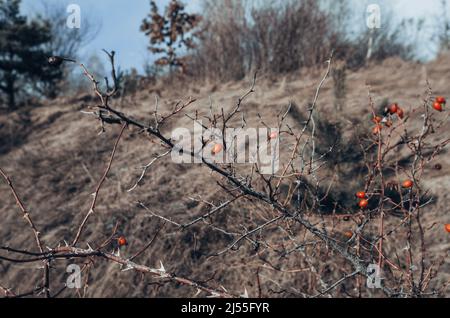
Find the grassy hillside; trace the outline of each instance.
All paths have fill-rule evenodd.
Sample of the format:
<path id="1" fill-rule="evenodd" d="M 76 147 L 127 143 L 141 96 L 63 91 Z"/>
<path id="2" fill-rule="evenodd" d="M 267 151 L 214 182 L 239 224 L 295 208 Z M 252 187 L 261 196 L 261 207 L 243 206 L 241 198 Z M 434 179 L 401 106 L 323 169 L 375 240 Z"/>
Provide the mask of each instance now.
<path id="1" fill-rule="evenodd" d="M 134 259 L 138 263 L 159 268 L 161 261 L 167 271 L 226 290 L 238 296 L 247 290 L 250 296 L 284 297 L 314 295 L 352 271 L 341 257 L 325 246 L 315 243 L 316 239 L 300 226 L 288 220 L 278 222 L 238 244 L 240 248 L 217 256 L 210 257 L 225 248 L 243 233 L 270 219 L 273 209 L 254 200 L 237 200 L 210 219 L 183 230 L 155 215 L 161 216 L 179 224 L 186 223 L 207 212 L 211 202 L 217 205 L 230 198 L 220 185 L 224 178 L 199 164 L 174 164 L 169 156 L 160 159 L 149 168 L 142 182 L 132 191 L 128 191 L 139 178 L 143 166 L 165 151 L 156 139 L 130 126 L 125 130 L 110 171 L 100 192 L 95 213 L 88 221 L 79 246 L 96 248 L 109 237 L 118 221 L 117 235 L 125 235 L 129 245 L 121 249 L 121 256 L 131 257 L 152 240 L 151 246 Z M 79 225 L 89 208 L 95 188 L 103 173 L 120 129 L 119 125 L 107 125 L 102 134 L 99 121 L 85 112 L 98 103 L 88 92 L 83 96 L 67 99 L 62 98 L 43 105 L 29 105 L 12 113 L 0 114 L 0 167 L 8 173 L 40 232 L 45 246 L 53 248 L 73 240 Z M 387 99 L 400 104 L 411 117 L 408 123 L 411 130 L 421 130 L 420 116 L 409 112 L 422 104 L 427 95 L 427 78 L 434 95 L 449 96 L 450 56 L 443 56 L 428 64 L 415 64 L 392 59 L 356 72 L 348 72 L 346 82 L 347 92 L 343 109 L 337 113 L 334 106 L 333 79 L 328 77 L 320 93 L 317 103 L 317 135 L 324 140 L 323 149 L 333 134 L 333 127 L 339 126 L 342 147 L 347 155 L 357 151 L 358 143 L 352 144 L 353 133 L 370 133 L 372 126 L 368 95 L 369 90 L 377 108 Z M 161 113 L 170 111 L 179 100 L 185 101 L 190 96 L 197 100 L 189 108 L 173 117 L 160 130 L 167 135 L 176 127 L 192 128 L 192 120 L 184 114 L 208 116 L 211 102 L 215 110 L 230 111 L 250 86 L 251 78 L 243 81 L 216 84 L 189 82 L 173 86 L 161 83 L 143 88 L 132 98 L 111 101 L 115 108 L 143 121 L 152 121 L 156 93 Z M 83 271 L 83 279 L 88 279 L 88 287 L 83 291 L 64 289 L 59 296 L 84 295 L 90 297 L 159 297 L 195 296 L 197 289 L 123 270 L 118 264 L 94 258 L 91 263 L 84 260 L 56 260 L 52 262 L 51 290 L 54 294 L 63 287 L 66 277 L 65 268 L 69 263 L 89 264 L 89 270 Z M 300 121 L 306 114 L 325 69 L 320 69 L 274 78 L 258 76 L 254 92 L 241 104 L 248 126 L 261 126 L 260 116 L 269 127 L 276 125 L 277 117 L 292 101 L 292 108 L 286 121 L 294 129 L 301 129 Z M 450 278 L 450 236 L 442 227 L 450 221 L 447 189 L 450 184 L 450 159 L 446 149 L 424 170 L 420 185 L 433 200 L 422 213 L 422 225 L 427 229 L 425 237 L 427 264 L 443 262 L 429 288 L 442 288 Z M 358 209 L 348 205 L 349 198 L 364 185 L 363 171 L 353 171 L 352 161 L 332 163 L 339 156 L 331 155 L 319 173 L 320 180 L 329 187 L 330 196 L 343 203 L 348 209 L 309 215 L 311 222 L 330 231 L 331 235 L 345 244 L 344 232 L 355 229 L 356 216 L 347 221 L 335 215 L 358 213 Z M 36 251 L 35 241 L 7 185 L 0 181 L 0 245 Z M 34 289 L 42 274 L 37 263 L 14 264 L 0 260 L 0 285 L 12 288 L 18 294 Z M 404 237 L 386 240 L 385 248 L 391 256 L 397 255 L 399 263 L 403 264 Z M 352 278 L 331 291 L 331 295 L 341 297 L 356 296 L 356 279 Z M 447 110 L 437 116 L 446 122 L 432 140 L 450 138 Z M 281 138 L 282 166 L 292 149 Z M 380 291 L 363 288 L 362 296 L 381 296 Z M 303 248 L 294 247 L 292 237 L 310 242 Z M 387 215 L 386 226 L 400 223 L 396 215 Z M 443 287 L 444 296 L 450 296 L 450 289 Z M 399 158 L 407 158 L 406 152 L 398 152 Z M 377 231 L 375 222 L 369 233 Z M 290 190 L 282 188 L 283 196 Z M 253 240 L 260 242 L 257 249 Z M 238 167 L 247 171 L 251 167 Z M 112 252 L 112 245 L 105 249 Z M 239 127 L 240 119 L 234 122 Z"/>

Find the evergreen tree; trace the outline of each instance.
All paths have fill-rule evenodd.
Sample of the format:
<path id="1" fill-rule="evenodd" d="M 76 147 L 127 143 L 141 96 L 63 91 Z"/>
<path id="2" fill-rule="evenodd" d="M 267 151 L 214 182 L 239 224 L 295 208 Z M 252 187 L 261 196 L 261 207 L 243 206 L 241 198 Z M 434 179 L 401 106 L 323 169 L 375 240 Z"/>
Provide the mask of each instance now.
<path id="1" fill-rule="evenodd" d="M 53 86 L 61 78 L 62 74 L 61 70 L 57 68 L 51 68 L 46 62 L 50 52 L 45 52 L 44 45 L 51 40 L 51 30 L 49 22 L 37 19 L 30 21 L 24 16 L 20 14 L 20 4 L 21 0 L 0 0 L 0 92 L 7 98 L 7 106 L 11 109 L 16 108 L 18 96 L 22 94 L 43 94 L 48 86 Z"/>

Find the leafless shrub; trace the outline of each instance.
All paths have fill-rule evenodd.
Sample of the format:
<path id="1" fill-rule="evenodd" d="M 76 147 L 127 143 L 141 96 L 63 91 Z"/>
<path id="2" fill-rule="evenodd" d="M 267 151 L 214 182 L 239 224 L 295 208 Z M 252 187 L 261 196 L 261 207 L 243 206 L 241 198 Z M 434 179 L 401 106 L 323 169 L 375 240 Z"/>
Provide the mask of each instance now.
<path id="1" fill-rule="evenodd" d="M 447 0 L 441 0 L 440 13 L 435 20 L 437 22 L 435 26 L 437 35 L 437 40 L 440 52 L 446 52 L 450 50 L 450 25 L 449 8 Z"/>
<path id="2" fill-rule="evenodd" d="M 152 3 L 152 14 L 143 22 L 142 30 L 150 36 L 150 50 L 154 53 L 164 55 L 155 62 L 160 66 L 169 65 L 181 67 L 183 74 L 214 81 L 219 80 L 240 80 L 247 74 L 256 70 L 269 75 L 292 72 L 303 68 L 320 67 L 330 51 L 334 50 L 336 58 L 345 62 L 348 68 L 356 69 L 366 65 L 369 56 L 370 61 L 378 62 L 396 56 L 406 59 L 414 59 L 418 36 L 423 28 L 423 21 L 406 20 L 398 25 L 393 24 L 389 11 L 383 11 L 382 29 L 368 30 L 363 27 L 355 31 L 355 24 L 365 25 L 349 13 L 353 10 L 352 3 L 344 1 L 313 0 L 276 2 L 268 1 L 249 2 L 242 0 L 225 0 L 215 1 L 203 0 L 202 5 L 202 16 L 185 13 L 183 5 L 177 1 L 171 3 L 165 14 L 160 13 L 156 4 Z M 179 51 L 183 46 L 189 49 L 182 58 Z"/>
<path id="3" fill-rule="evenodd" d="M 0 172 L 35 238 L 36 251 L 14 246 L 0 246 L 0 260 L 13 266 L 22 263 L 43 264 L 41 277 L 33 290 L 19 295 L 16 287 L 2 281 L 0 287 L 6 297 L 37 295 L 58 296 L 67 286 L 50 287 L 57 260 L 85 260 L 82 271 L 91 271 L 98 260 L 121 264 L 123 271 L 134 271 L 157 279 L 158 290 L 170 283 L 188 286 L 190 296 L 241 297 L 253 296 L 284 297 L 321 297 L 343 295 L 350 297 L 384 296 L 389 297 L 429 297 L 446 294 L 447 284 L 433 284 L 445 256 L 432 258 L 426 248 L 427 230 L 423 218 L 434 198 L 424 199 L 429 194 L 422 183 L 423 171 L 443 150 L 450 142 L 445 136 L 437 140 L 430 137 L 447 122 L 447 117 L 437 117 L 430 107 L 434 96 L 429 87 L 421 107 L 383 114 L 385 121 L 378 123 L 377 129 L 363 133 L 355 132 L 350 138 L 352 146 L 345 147 L 344 134 L 339 126 L 318 116 L 320 107 L 318 100 L 323 86 L 330 75 L 332 59 L 327 60 L 327 68 L 305 113 L 288 106 L 276 115 L 276 126 L 281 133 L 266 137 L 282 141 L 284 161 L 279 172 L 263 175 L 259 162 L 246 167 L 232 163 L 222 164 L 207 160 L 192 151 L 186 155 L 198 158 L 217 183 L 219 194 L 208 198 L 194 197 L 188 209 L 199 207 L 196 217 L 174 218 L 141 200 L 135 206 L 160 222 L 148 240 L 132 247 L 131 256 L 122 256 L 117 250 L 124 241 L 118 224 L 110 227 L 111 234 L 94 242 L 84 240 L 98 210 L 103 187 L 114 165 L 115 156 L 128 131 L 134 128 L 160 146 L 160 153 L 146 164 L 131 191 L 141 186 L 152 168 L 179 146 L 163 130 L 173 117 L 185 114 L 194 122 L 207 117 L 209 126 L 223 131 L 236 125 L 244 129 L 248 122 L 242 106 L 257 87 L 255 74 L 252 84 L 229 111 L 211 106 L 208 114 L 186 113 L 195 102 L 192 98 L 178 102 L 169 112 L 161 112 L 156 99 L 153 116 L 142 121 L 118 110 L 113 105 L 119 86 L 114 62 L 115 52 L 106 52 L 112 67 L 112 82 L 102 91 L 98 82 L 84 65 L 80 65 L 90 82 L 99 101 L 88 114 L 97 119 L 103 129 L 107 124 L 120 127 L 102 174 L 96 183 L 89 207 L 80 217 L 79 225 L 73 228 L 72 239 L 58 246 L 48 246 L 41 239 L 41 234 L 14 184 L 4 170 Z M 181 250 L 181 254 L 190 252 L 191 263 L 182 265 L 177 272 L 171 270 L 171 264 L 160 263 L 155 267 L 141 264 L 139 257 L 145 253 L 160 233 L 167 229 L 173 234 L 163 247 L 165 251 L 172 251 L 174 241 L 179 240 L 194 246 L 189 251 Z M 219 266 L 224 257 L 231 257 L 240 252 L 239 269 L 253 279 L 253 287 L 239 285 L 240 290 L 231 290 L 226 283 L 235 276 L 216 277 L 217 266 L 209 278 L 191 277 L 190 267 L 201 261 Z M 334 160 L 335 164 L 359 165 L 361 171 L 349 173 L 353 178 L 354 188 L 364 192 L 362 201 L 349 205 L 354 189 L 346 180 L 337 182 L 336 173 L 323 168 Z M 376 289 L 366 288 L 366 281 L 376 278 L 369 264 L 380 266 L 383 281 Z M 376 113 L 370 91 L 366 109 L 375 117 Z M 419 130 L 409 124 L 412 120 L 422 122 Z M 216 141 L 202 139 L 202 148 Z M 224 149 L 231 146 L 227 139 L 222 139 Z M 288 124 L 289 114 L 299 120 Z M 260 117 L 260 125 L 269 128 L 264 119 Z M 160 194 L 170 198 L 173 194 L 168 191 Z"/>
<path id="4" fill-rule="evenodd" d="M 389 25 L 382 29 L 378 29 L 375 31 L 369 31 L 362 33 L 348 51 L 347 64 L 353 69 L 355 69 L 365 65 L 367 57 L 370 61 L 379 62 L 391 57 L 399 57 L 405 60 L 410 60 L 414 58 L 414 53 L 415 43 L 407 41 L 404 36 L 406 30 L 414 28 L 413 21 L 403 21 L 400 25 L 389 27 Z M 370 57 L 368 57 L 369 45 L 372 47 Z M 372 36 L 372 43 L 370 40 Z"/>
<path id="5" fill-rule="evenodd" d="M 199 43 L 191 57 L 188 57 L 193 74 L 204 77 L 209 76 L 213 79 L 225 79 L 230 80 L 243 78 L 248 68 L 246 61 L 248 37 L 248 29 L 245 16 L 246 12 L 243 4 L 241 0 L 232 0 L 228 1 L 221 1 L 207 2 L 204 4 L 202 25 L 199 34 Z"/>
<path id="6" fill-rule="evenodd" d="M 264 72 L 277 74 L 293 71 L 305 66 L 312 66 L 319 65 L 330 52 L 330 40 L 335 38 L 329 24 L 326 14 L 321 11 L 317 2 L 308 0 L 299 2 L 289 1 L 277 5 L 269 4 L 251 8 L 243 1 L 238 0 L 230 1 L 207 1 L 204 5 L 204 21 L 198 46 L 195 54 L 189 58 L 194 70 L 201 76 L 207 77 L 211 76 L 225 80 L 241 79 L 247 73 L 252 70 L 258 69 Z"/>
<path id="7" fill-rule="evenodd" d="M 203 20 L 198 43 L 193 53 L 185 58 L 192 67 L 193 74 L 205 78 L 228 80 L 241 79 L 251 71 L 258 70 L 267 74 L 277 74 L 290 72 L 307 67 L 320 67 L 330 51 L 334 49 L 337 60 L 344 60 L 349 68 L 355 69 L 366 65 L 369 48 L 369 39 L 372 39 L 370 60 L 377 62 L 396 56 L 406 59 L 412 59 L 418 35 L 423 28 L 422 21 L 406 20 L 395 26 L 391 21 L 389 12 L 384 10 L 382 28 L 371 31 L 364 28 L 355 32 L 355 18 L 348 16 L 352 9 L 350 3 L 342 1 L 293 1 L 273 2 L 269 1 L 249 2 L 238 0 L 228 0 L 226 1 L 204 1 Z"/>
<path id="8" fill-rule="evenodd" d="M 82 75 L 83 73 L 76 69 L 75 69 L 67 75 L 67 83 L 70 83 L 70 86 L 65 87 L 64 90 L 68 96 L 76 96 L 80 94 L 84 94 L 90 90 L 91 86 L 91 82 L 86 78 Z M 107 74 L 102 57 L 94 53 L 87 57 L 86 56 L 87 63 L 90 67 L 91 72 L 95 78 L 101 79 Z M 99 85 L 103 87 L 104 83 L 103 80 Z"/>

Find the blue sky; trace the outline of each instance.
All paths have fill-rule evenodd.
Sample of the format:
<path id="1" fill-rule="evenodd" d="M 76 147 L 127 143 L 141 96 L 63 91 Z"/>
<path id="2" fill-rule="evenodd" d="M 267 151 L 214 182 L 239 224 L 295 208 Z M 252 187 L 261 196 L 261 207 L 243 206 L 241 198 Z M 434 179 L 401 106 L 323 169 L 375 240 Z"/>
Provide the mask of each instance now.
<path id="1" fill-rule="evenodd" d="M 152 58 L 147 49 L 148 40 L 143 33 L 139 31 L 140 24 L 149 11 L 149 0 L 37 0 L 23 0 L 22 9 L 26 14 L 39 12 L 41 7 L 40 2 L 51 4 L 78 4 L 81 8 L 81 15 L 86 15 L 92 20 L 101 23 L 102 27 L 96 39 L 87 46 L 84 50 L 85 57 L 96 52 L 100 53 L 101 49 L 115 50 L 117 53 L 117 62 L 124 69 L 135 67 L 141 70 L 146 60 L 151 60 Z M 401 18 L 406 17 L 431 17 L 439 12 L 440 4 L 441 0 L 389 0 L 383 2 L 395 11 L 395 15 Z M 198 11 L 200 7 L 200 0 L 186 0 L 184 2 L 190 11 Z M 162 7 L 170 1 L 168 0 L 158 0 L 157 3 Z M 361 3 L 377 3 L 378 1 L 369 1 L 361 0 Z"/>
<path id="2" fill-rule="evenodd" d="M 83 57 L 86 58 L 93 53 L 102 54 L 101 49 L 114 50 L 117 52 L 116 58 L 117 64 L 123 69 L 128 69 L 134 67 L 141 71 L 145 62 L 153 59 L 147 49 L 148 45 L 148 40 L 144 34 L 139 31 L 142 20 L 146 17 L 150 10 L 149 0 L 43 0 L 22 0 L 22 11 L 27 14 L 39 13 L 42 9 L 41 3 L 63 5 L 76 4 L 80 5 L 82 18 L 86 14 L 90 20 L 101 23 L 101 29 L 95 40 L 88 44 L 82 51 Z M 190 0 L 184 2 L 190 10 L 194 10 L 198 8 L 199 0 Z M 156 0 L 157 4 L 163 8 L 170 0 Z"/>

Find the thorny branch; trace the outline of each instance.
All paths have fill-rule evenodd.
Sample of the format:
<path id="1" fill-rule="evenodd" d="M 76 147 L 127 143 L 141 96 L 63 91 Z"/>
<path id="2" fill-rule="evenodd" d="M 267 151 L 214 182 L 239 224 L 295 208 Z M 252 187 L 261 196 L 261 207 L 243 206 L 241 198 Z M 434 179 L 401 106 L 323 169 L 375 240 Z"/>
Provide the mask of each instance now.
<path id="1" fill-rule="evenodd" d="M 104 182 L 111 168 L 114 157 L 120 140 L 127 125 L 123 124 L 119 134 L 113 148 L 108 164 L 105 171 L 100 180 L 93 194 L 93 199 L 88 212 L 83 220 L 80 225 L 75 238 L 72 243 L 72 246 L 76 246 L 80 238 L 82 232 L 90 216 L 95 213 L 95 209 L 99 193 Z"/>
<path id="2" fill-rule="evenodd" d="M 16 263 L 31 263 L 43 261 L 45 265 L 43 286 L 27 293 L 31 296 L 44 290 L 50 298 L 49 285 L 50 262 L 57 259 L 87 258 L 99 258 L 122 265 L 124 270 L 132 270 L 153 276 L 161 280 L 187 285 L 216 297 L 231 297 L 248 296 L 247 290 L 243 295 L 227 291 L 224 287 L 210 287 L 193 279 L 181 277 L 167 272 L 162 264 L 159 270 L 133 261 L 150 248 L 165 225 L 169 224 L 181 231 L 201 223 L 232 237 L 231 243 L 221 251 L 210 255 L 208 259 L 213 258 L 238 249 L 241 242 L 247 240 L 255 246 L 256 253 L 265 265 L 257 265 L 257 275 L 258 296 L 262 295 L 260 268 L 265 268 L 270 261 L 260 255 L 259 246 L 278 252 L 281 259 L 298 251 L 304 256 L 310 272 L 323 288 L 310 287 L 313 297 L 328 295 L 337 287 L 356 277 L 358 294 L 361 298 L 361 278 L 370 278 L 372 274 L 367 271 L 367 265 L 374 263 L 376 254 L 378 265 L 398 274 L 397 281 L 406 280 L 410 288 L 409 292 L 401 285 L 390 286 L 383 284 L 380 289 L 387 297 L 398 297 L 427 295 L 426 290 L 433 275 L 432 266 L 427 267 L 425 259 L 425 243 L 421 212 L 431 201 L 423 202 L 422 198 L 425 194 L 420 185 L 420 180 L 425 165 L 435 158 L 450 141 L 449 139 L 431 147 L 425 140 L 435 128 L 442 126 L 443 121 L 435 127 L 428 106 L 432 93 L 430 88 L 423 106 L 423 126 L 417 137 L 407 131 L 406 124 L 414 112 L 402 119 L 384 135 L 380 129 L 369 145 L 360 140 L 367 172 L 365 191 L 372 201 L 378 200 L 377 206 L 369 210 L 337 216 L 335 208 L 330 217 L 333 229 L 327 228 L 325 216 L 320 214 L 318 220 L 308 217 L 307 209 L 317 209 L 328 196 L 334 180 L 330 182 L 324 194 L 319 194 L 320 170 L 338 145 L 335 141 L 324 153 L 319 153 L 317 145 L 319 119 L 316 114 L 320 93 L 331 71 L 333 54 L 328 61 L 326 70 L 317 87 L 312 102 L 307 109 L 307 115 L 297 133 L 285 121 L 290 113 L 292 105 L 278 115 L 278 130 L 294 139 L 289 158 L 280 175 L 263 176 L 257 163 L 253 164 L 250 175 L 241 176 L 233 164 L 220 165 L 210 161 L 191 151 L 187 154 L 200 159 L 203 165 L 222 179 L 218 184 L 230 198 L 218 203 L 202 201 L 210 208 L 190 221 L 175 221 L 157 213 L 141 202 L 137 204 L 151 215 L 162 220 L 152 239 L 128 259 L 104 250 L 109 247 L 117 231 L 117 225 L 108 239 L 97 248 L 82 249 L 76 247 L 91 216 L 94 212 L 100 191 L 111 168 L 118 145 L 126 127 L 135 127 L 160 141 L 165 151 L 146 164 L 136 182 L 128 191 L 136 189 L 142 182 L 149 168 L 162 158 L 177 150 L 173 140 L 162 133 L 160 127 L 169 119 L 185 110 L 194 103 L 195 99 L 189 98 L 187 102 L 178 102 L 169 114 L 158 115 L 158 99 L 155 104 L 154 125 L 145 123 L 123 113 L 110 106 L 111 99 L 116 94 L 118 85 L 114 59 L 115 53 L 105 51 L 111 63 L 113 86 L 106 80 L 106 92 L 101 91 L 97 81 L 84 65 L 80 64 L 85 76 L 91 81 L 94 92 L 99 100 L 97 116 L 102 124 L 120 124 L 121 128 L 105 170 L 95 190 L 90 208 L 77 230 L 76 235 L 71 245 L 43 250 L 38 232 L 8 176 L 0 169 L 1 174 L 10 188 L 22 213 L 33 231 L 39 249 L 39 253 L 7 247 L 0 247 L 8 256 L 0 255 L 0 260 Z M 404 194 L 399 190 L 400 200 L 396 201 L 386 195 L 387 183 L 385 175 L 387 170 L 392 171 L 397 175 L 406 170 L 398 165 L 387 166 L 388 155 L 406 145 L 413 154 L 410 175 L 416 188 Z M 217 227 L 212 219 L 242 198 L 254 205 L 264 221 L 250 228 L 243 225 L 244 233 L 235 233 Z M 353 269 L 335 282 L 327 284 L 321 277 L 320 264 L 314 264 L 313 258 L 304 251 L 310 247 L 315 250 L 322 246 L 327 256 L 338 254 Z M 256 77 L 255 73 L 250 89 L 239 98 L 230 112 L 226 114 L 223 108 L 214 115 L 211 102 L 209 119 L 210 127 L 216 128 L 221 123 L 224 150 L 229 146 L 225 137 L 225 130 L 241 111 L 242 103 L 255 91 Z M 407 226 L 407 257 L 409 263 L 404 270 L 396 250 L 397 259 L 388 255 L 384 247 L 389 238 Z M 354 221 L 357 226 L 355 231 L 344 241 L 333 235 L 336 220 L 342 218 Z M 420 271 L 418 279 L 413 274 L 413 220 L 418 225 L 420 248 Z M 269 228 L 279 228 L 287 234 L 289 247 L 284 242 L 278 245 L 264 241 L 263 232 Z M 386 230 L 386 219 L 390 212 L 398 210 L 404 213 L 399 225 Z M 373 237 L 364 235 L 364 231 L 375 217 L 379 216 L 378 234 Z M 295 180 L 288 185 L 287 197 L 281 198 L 281 187 L 291 179 Z M 12 289 L 0 286 L 6 297 L 16 297 Z M 369 91 L 369 105 L 374 117 L 376 113 Z M 315 184 L 310 187 L 304 180 L 309 175 Z M 242 129 L 247 125 L 245 114 L 241 113 Z M 304 292 L 291 288 L 292 293 L 307 296 Z M 269 266 L 281 272 L 297 272 L 297 270 L 285 271 L 279 267 Z M 309 192 L 313 194 L 312 202 L 308 203 L 306 197 Z M 282 293 L 285 289 L 275 281 L 271 280 Z M 263 190 L 259 190 L 255 175 L 259 178 Z M 306 240 L 307 233 L 315 237 L 315 241 Z M 197 113 L 195 117 L 186 115 L 194 121 L 198 119 Z M 369 154 L 376 149 L 374 160 Z M 296 195 L 296 206 L 290 205 Z M 297 169 L 297 161 L 301 162 L 301 169 Z M 295 229 L 295 225 L 299 225 L 301 230 Z M 425 149 L 432 150 L 426 154 Z M 389 122 L 392 116 L 388 115 Z"/>

